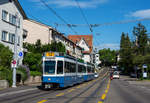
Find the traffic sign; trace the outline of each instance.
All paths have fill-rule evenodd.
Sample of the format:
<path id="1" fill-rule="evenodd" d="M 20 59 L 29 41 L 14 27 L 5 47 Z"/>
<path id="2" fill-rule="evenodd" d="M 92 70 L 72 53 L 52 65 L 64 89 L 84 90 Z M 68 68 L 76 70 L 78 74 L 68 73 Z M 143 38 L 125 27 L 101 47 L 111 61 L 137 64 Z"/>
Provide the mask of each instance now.
<path id="1" fill-rule="evenodd" d="M 17 63 L 16 60 L 13 60 L 11 64 L 11 65 L 12 68 L 16 68 L 17 67 Z"/>
<path id="2" fill-rule="evenodd" d="M 144 63 L 143 68 L 147 68 L 147 65 L 145 64 Z"/>
<path id="3" fill-rule="evenodd" d="M 23 56 L 23 52 L 19 52 L 19 56 L 22 57 Z"/>
<path id="4" fill-rule="evenodd" d="M 12 64 L 16 64 L 16 60 L 14 60 L 13 59 Z"/>

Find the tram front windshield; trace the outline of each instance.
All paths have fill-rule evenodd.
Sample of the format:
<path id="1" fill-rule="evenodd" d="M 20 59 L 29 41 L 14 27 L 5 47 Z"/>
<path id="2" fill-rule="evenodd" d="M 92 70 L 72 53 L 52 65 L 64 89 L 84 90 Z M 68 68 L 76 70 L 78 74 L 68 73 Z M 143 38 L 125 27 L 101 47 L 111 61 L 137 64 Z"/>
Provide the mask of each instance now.
<path id="1" fill-rule="evenodd" d="M 44 64 L 44 68 L 45 70 L 44 69 L 45 74 L 55 74 L 55 69 L 56 61 L 45 61 Z"/>

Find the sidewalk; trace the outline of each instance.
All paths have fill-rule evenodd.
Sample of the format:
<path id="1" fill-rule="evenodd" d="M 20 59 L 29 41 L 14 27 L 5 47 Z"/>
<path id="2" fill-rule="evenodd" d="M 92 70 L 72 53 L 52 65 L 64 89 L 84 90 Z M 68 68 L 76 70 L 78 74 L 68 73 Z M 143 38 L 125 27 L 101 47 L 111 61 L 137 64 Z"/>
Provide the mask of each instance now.
<path id="1" fill-rule="evenodd" d="M 6 93 L 17 92 L 21 91 L 24 92 L 22 91 L 34 90 L 39 89 L 37 88 L 41 85 L 37 84 L 38 85 L 33 84 L 35 85 L 25 86 L 18 86 L 15 88 L 9 87 L 11 88 L 5 88 L 7 89 L 0 88 L 0 94 Z"/>

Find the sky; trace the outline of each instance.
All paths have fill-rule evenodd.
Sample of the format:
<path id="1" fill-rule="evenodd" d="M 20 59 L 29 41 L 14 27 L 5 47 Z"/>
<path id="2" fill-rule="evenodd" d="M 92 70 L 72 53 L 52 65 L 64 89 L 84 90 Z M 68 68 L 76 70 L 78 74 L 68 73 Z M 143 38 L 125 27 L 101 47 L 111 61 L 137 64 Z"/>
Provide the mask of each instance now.
<path id="1" fill-rule="evenodd" d="M 138 26 L 137 25 L 139 22 L 132 22 L 119 24 L 117 23 L 121 21 L 125 21 L 141 19 L 150 18 L 150 0 L 42 0 L 43 1 L 51 8 L 62 18 L 68 23 L 66 24 L 78 24 L 78 26 L 76 27 L 72 27 L 73 31 L 65 25 L 64 26 L 65 23 L 61 20 L 49 9 L 39 0 L 19 0 L 24 10 L 28 17 L 29 18 L 43 23 L 51 26 L 55 28 L 66 36 L 69 35 L 88 35 L 92 34 L 93 36 L 93 45 L 99 49 L 107 48 L 114 49 L 119 49 L 121 34 L 123 33 L 121 32 L 128 33 L 128 34 L 131 40 L 135 39 L 132 32 L 134 26 Z M 83 16 L 76 1 L 77 1 L 89 24 L 93 24 L 92 25 L 96 24 L 100 25 L 97 27 L 92 27 L 93 32 L 91 33 Z M 150 20 L 140 21 L 146 28 L 149 34 L 150 32 Z M 112 24 L 110 25 L 106 25 L 107 23 Z M 58 24 L 60 25 L 55 25 Z"/>

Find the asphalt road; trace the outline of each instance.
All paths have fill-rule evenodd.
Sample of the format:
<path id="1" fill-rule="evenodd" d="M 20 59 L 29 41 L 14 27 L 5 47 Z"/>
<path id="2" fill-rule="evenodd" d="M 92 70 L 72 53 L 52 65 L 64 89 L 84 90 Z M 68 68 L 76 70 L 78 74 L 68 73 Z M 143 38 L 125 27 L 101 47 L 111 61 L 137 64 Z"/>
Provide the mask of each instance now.
<path id="1" fill-rule="evenodd" d="M 5 90 L 0 91 L 0 103 L 97 103 L 101 101 L 101 97 L 105 91 L 109 82 L 109 76 L 108 69 L 105 69 L 100 75 L 100 77 L 91 81 L 82 83 L 83 84 L 75 85 L 75 86 L 62 89 L 48 90 L 43 90 L 39 88 L 34 87 L 26 87 L 26 86 L 13 89 L 14 88 L 12 88 Z"/>
<path id="2" fill-rule="evenodd" d="M 100 75 L 100 77 L 91 81 L 82 83 L 83 84 L 75 85 L 75 86 L 62 89 L 48 90 L 43 90 L 38 87 L 32 86 L 23 86 L 16 88 L 11 88 L 4 90 L 0 90 L 0 103 L 150 103 L 150 89 L 148 88 L 144 88 L 140 86 L 131 84 L 130 84 L 122 75 L 120 79 L 116 79 L 111 81 L 109 80 L 109 76 L 108 69 L 105 69 Z"/>
<path id="3" fill-rule="evenodd" d="M 125 80 L 124 77 L 119 78 L 121 79 L 116 79 L 111 81 L 110 88 L 106 98 L 104 102 L 105 103 L 150 103 L 150 89 L 144 87 L 139 85 L 134 85 L 130 84 L 127 80 L 126 82 L 126 78 Z M 131 80 L 130 82 L 132 82 Z"/>

